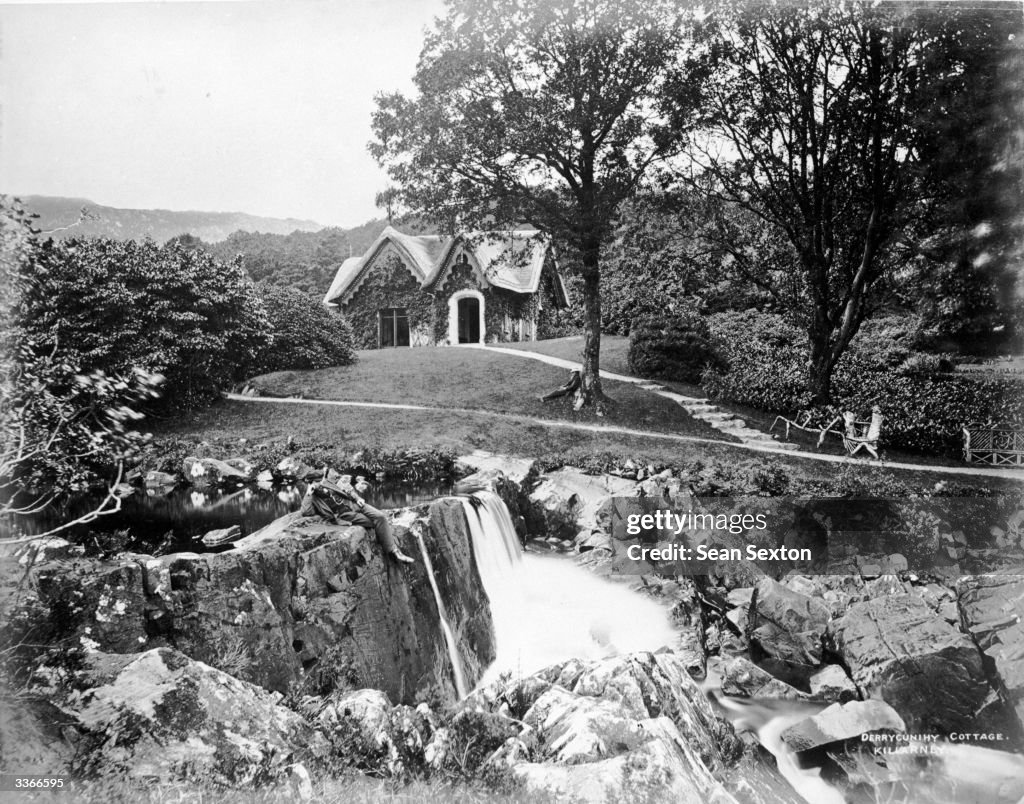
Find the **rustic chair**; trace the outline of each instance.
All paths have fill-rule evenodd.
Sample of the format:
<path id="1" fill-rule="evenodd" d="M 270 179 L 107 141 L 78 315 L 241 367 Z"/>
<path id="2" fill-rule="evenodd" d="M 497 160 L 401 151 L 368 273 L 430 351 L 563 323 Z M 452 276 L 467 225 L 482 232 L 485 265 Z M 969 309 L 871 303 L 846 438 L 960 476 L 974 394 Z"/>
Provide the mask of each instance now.
<path id="1" fill-rule="evenodd" d="M 807 432 L 818 432 L 819 436 L 816 447 L 820 448 L 828 433 L 833 433 L 837 435 L 843 435 L 839 431 L 832 429 L 841 420 L 841 416 L 836 416 L 823 426 L 821 427 L 822 415 L 828 415 L 828 410 L 805 409 L 798 411 L 792 419 L 782 416 L 777 416 L 769 429 L 770 434 L 780 422 L 785 423 L 785 440 L 789 439 L 791 428 Z"/>
<path id="2" fill-rule="evenodd" d="M 859 450 L 864 449 L 876 459 L 880 459 L 877 450 L 883 419 L 880 407 L 875 404 L 872 408 L 872 413 L 870 421 L 857 421 L 853 412 L 844 412 L 842 416 L 844 424 L 843 443 L 849 455 L 854 456 Z"/>

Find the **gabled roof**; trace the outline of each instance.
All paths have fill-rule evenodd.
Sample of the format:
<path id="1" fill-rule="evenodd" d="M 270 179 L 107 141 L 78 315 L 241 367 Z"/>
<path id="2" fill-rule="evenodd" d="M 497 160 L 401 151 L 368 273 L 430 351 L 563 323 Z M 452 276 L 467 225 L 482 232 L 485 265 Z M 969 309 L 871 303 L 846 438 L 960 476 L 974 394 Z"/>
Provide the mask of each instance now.
<path id="1" fill-rule="evenodd" d="M 416 277 L 425 291 L 431 292 L 442 284 L 459 250 L 471 255 L 489 285 L 521 293 L 535 293 L 538 289 L 544 264 L 551 250 L 550 240 L 538 231 L 478 232 L 458 235 L 450 239 L 434 235 L 415 236 L 404 234 L 388 226 L 363 256 L 350 258 L 342 263 L 324 299 L 325 304 L 334 305 L 345 302 L 358 287 L 374 259 L 390 244 L 399 252 L 406 266 Z M 564 304 L 568 297 L 562 278 L 556 269 L 556 283 Z"/>
<path id="2" fill-rule="evenodd" d="M 494 286 L 522 293 L 532 293 L 537 291 L 544 262 L 550 250 L 550 242 L 541 232 L 524 230 L 507 232 L 476 232 L 457 236 L 449 245 L 446 252 L 424 284 L 424 288 L 431 290 L 441 284 L 451 266 L 454 253 L 458 249 L 472 255 L 488 283 Z"/>
<path id="3" fill-rule="evenodd" d="M 361 257 L 350 257 L 342 263 L 324 299 L 325 304 L 334 305 L 355 290 L 364 275 L 364 271 L 381 251 L 391 244 L 400 254 L 403 262 L 421 284 L 431 272 L 450 240 L 437 235 L 412 236 L 402 233 L 388 225 L 370 247 Z"/>

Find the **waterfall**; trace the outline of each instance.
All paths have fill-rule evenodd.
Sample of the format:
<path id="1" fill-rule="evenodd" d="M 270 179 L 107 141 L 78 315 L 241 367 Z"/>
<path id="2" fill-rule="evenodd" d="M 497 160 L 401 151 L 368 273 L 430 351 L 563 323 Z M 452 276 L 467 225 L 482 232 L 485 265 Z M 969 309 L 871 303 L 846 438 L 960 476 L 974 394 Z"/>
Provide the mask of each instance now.
<path id="1" fill-rule="evenodd" d="M 465 672 L 455 638 L 448 619 L 446 608 L 440 594 L 436 581 L 432 564 L 421 533 L 417 531 L 416 536 L 420 549 L 427 575 L 433 592 L 437 607 L 441 626 L 454 676 L 456 691 L 460 699 L 465 697 L 469 692 Z"/>
<path id="2" fill-rule="evenodd" d="M 562 556 L 523 553 L 505 502 L 491 491 L 475 492 L 475 500 L 463 499 L 477 567 L 489 601 L 494 629 L 496 659 L 486 670 L 479 684 L 488 684 L 505 671 L 522 676 L 573 658 L 595 659 L 675 644 L 679 637 L 670 623 L 666 608 L 617 584 L 598 577 Z"/>

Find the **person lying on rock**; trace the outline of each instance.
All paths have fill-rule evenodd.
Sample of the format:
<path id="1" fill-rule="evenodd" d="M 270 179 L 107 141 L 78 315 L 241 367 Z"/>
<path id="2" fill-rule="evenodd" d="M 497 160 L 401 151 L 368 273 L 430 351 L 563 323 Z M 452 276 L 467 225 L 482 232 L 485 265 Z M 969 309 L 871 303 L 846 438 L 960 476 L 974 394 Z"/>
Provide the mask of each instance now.
<path id="1" fill-rule="evenodd" d="M 330 523 L 354 525 L 373 530 L 378 541 L 385 553 L 402 563 L 413 563 L 414 559 L 403 553 L 395 541 L 388 518 L 383 512 L 367 504 L 361 496 L 369 487 L 363 478 L 359 478 L 355 487 L 350 483 L 350 476 L 341 475 L 332 469 L 326 468 L 322 481 L 310 483 L 301 505 L 300 516 L 307 517 L 317 516 Z"/>

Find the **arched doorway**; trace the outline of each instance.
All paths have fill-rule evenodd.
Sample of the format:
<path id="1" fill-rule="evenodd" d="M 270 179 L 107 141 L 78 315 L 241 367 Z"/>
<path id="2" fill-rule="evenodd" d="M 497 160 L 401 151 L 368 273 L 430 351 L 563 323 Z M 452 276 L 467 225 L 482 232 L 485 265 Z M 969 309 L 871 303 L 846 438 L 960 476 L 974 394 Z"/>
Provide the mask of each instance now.
<path id="1" fill-rule="evenodd" d="M 457 304 L 458 326 L 458 338 L 460 344 L 480 342 L 480 301 L 473 297 L 467 297 L 458 300 Z"/>
<path id="2" fill-rule="evenodd" d="M 483 295 L 478 290 L 464 290 L 456 293 L 449 299 L 449 333 L 448 342 L 453 345 L 460 344 L 476 344 L 485 342 L 486 333 L 485 328 L 485 303 Z"/>

